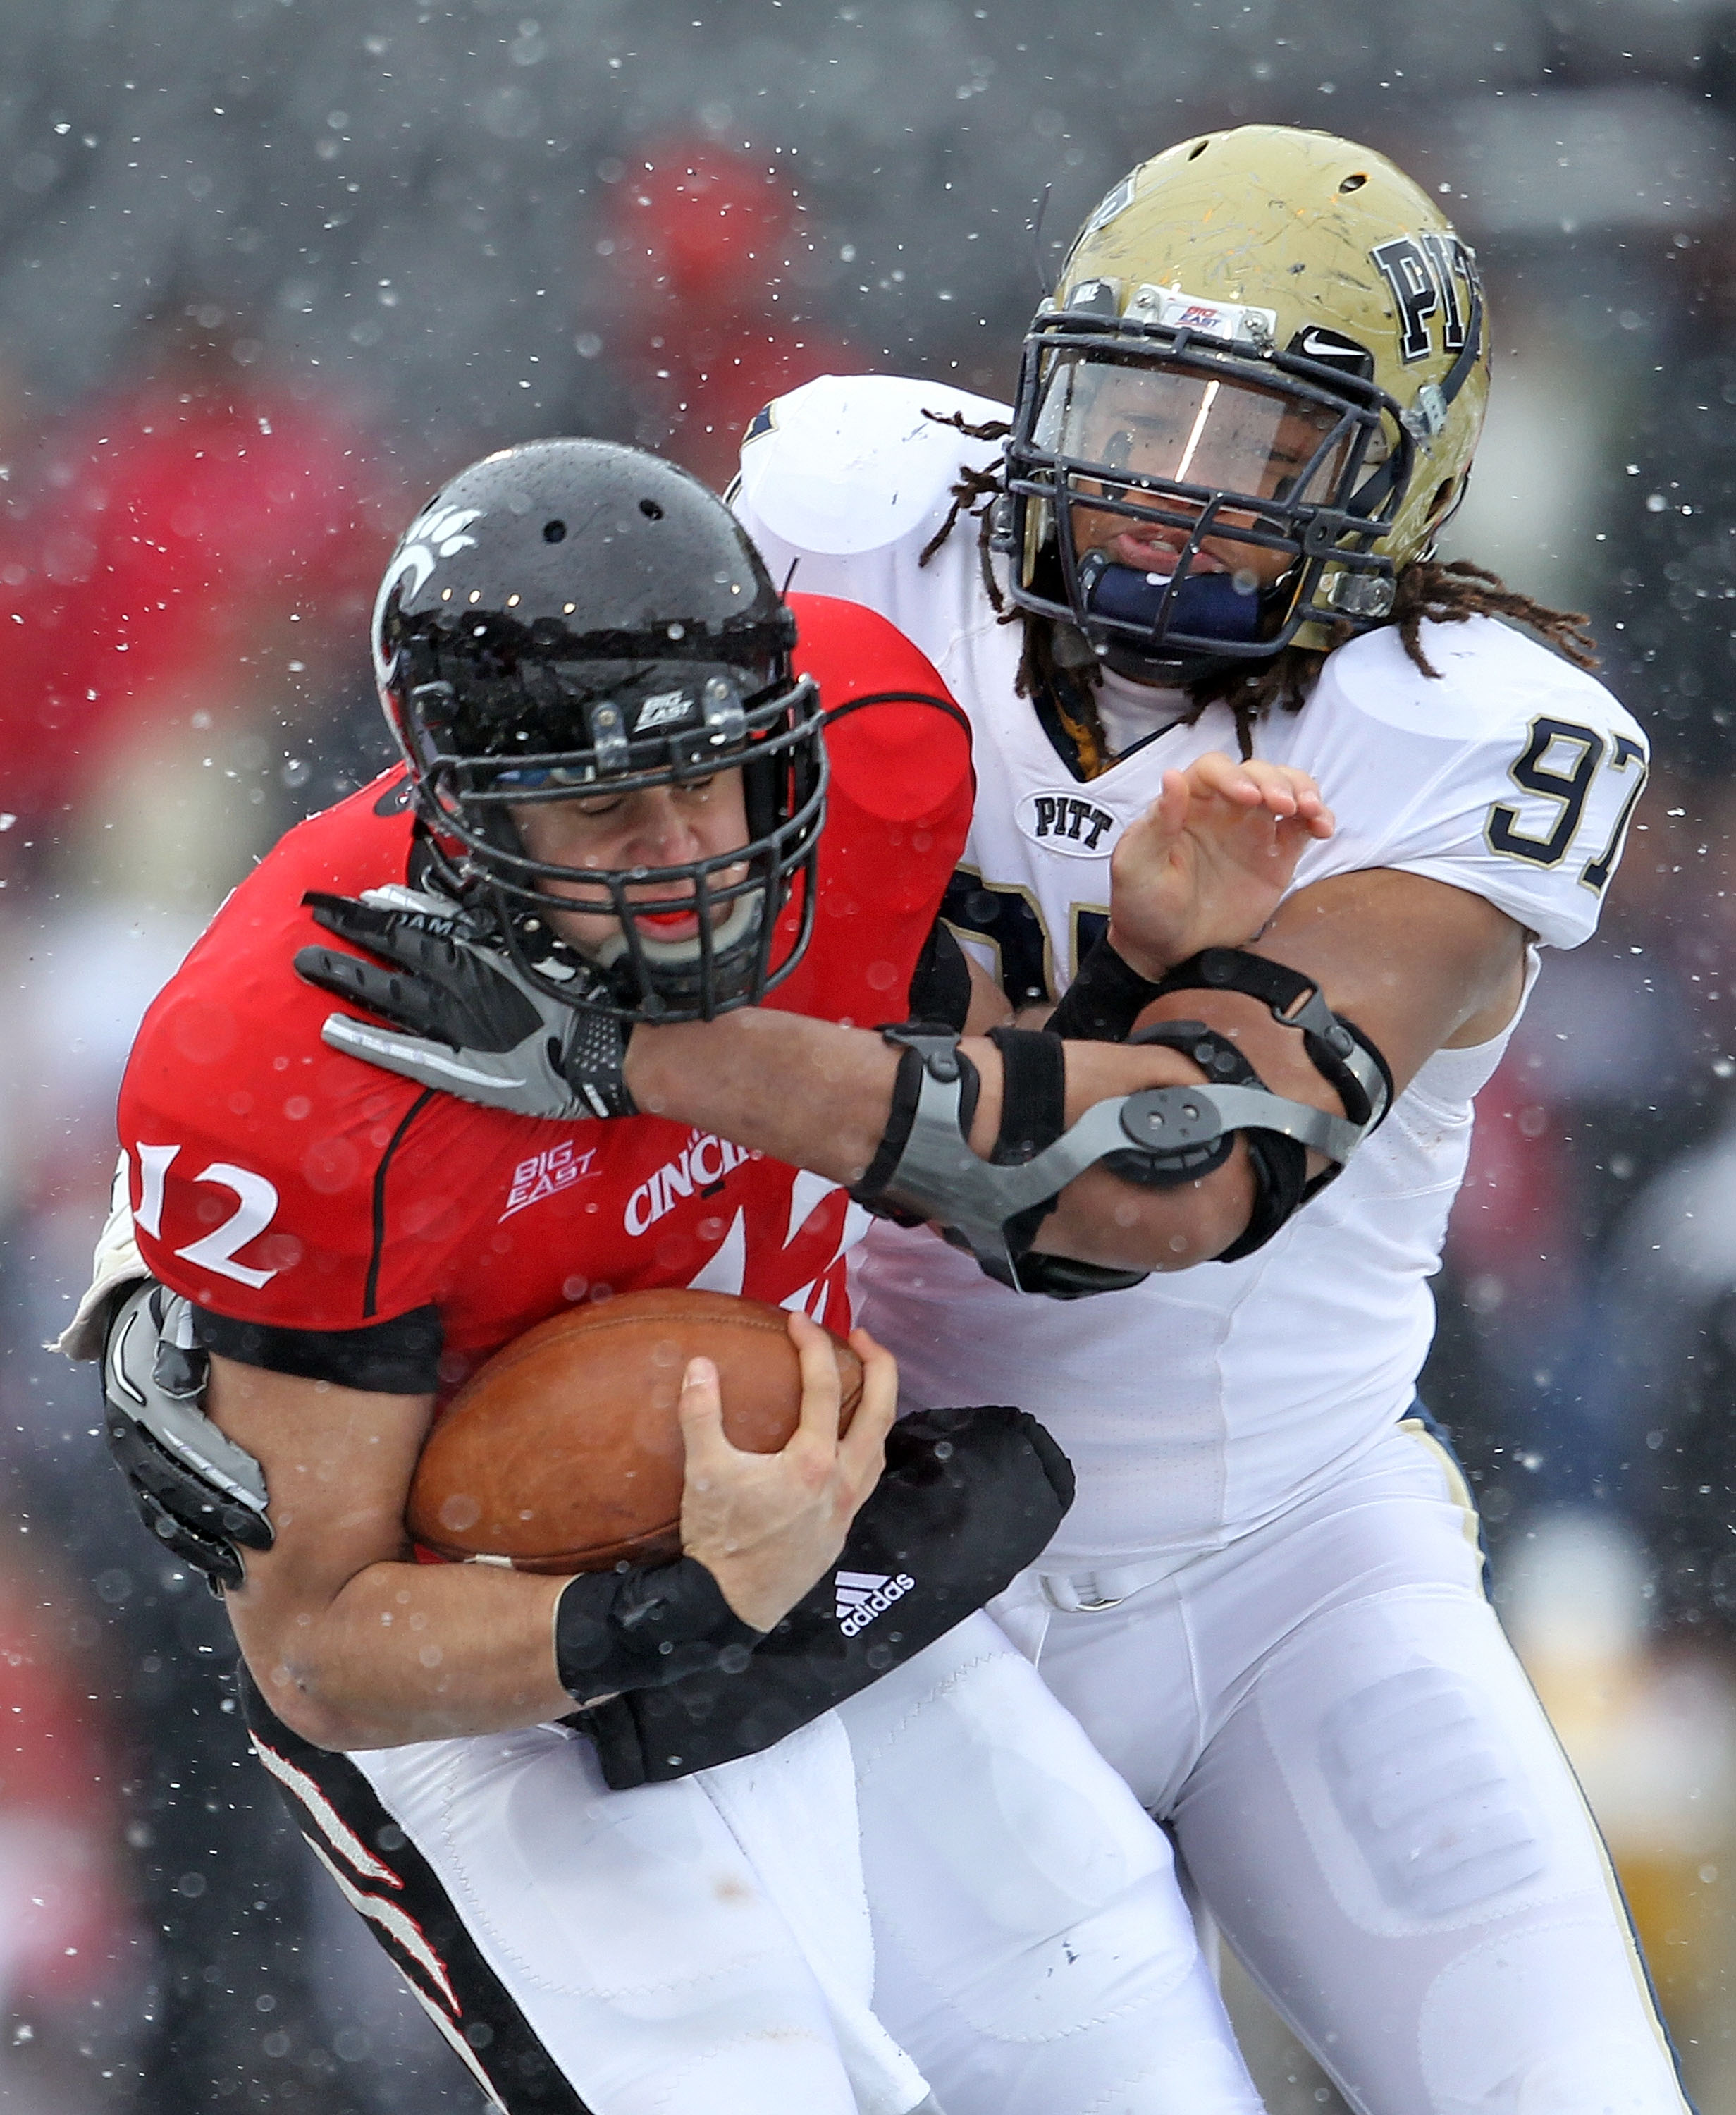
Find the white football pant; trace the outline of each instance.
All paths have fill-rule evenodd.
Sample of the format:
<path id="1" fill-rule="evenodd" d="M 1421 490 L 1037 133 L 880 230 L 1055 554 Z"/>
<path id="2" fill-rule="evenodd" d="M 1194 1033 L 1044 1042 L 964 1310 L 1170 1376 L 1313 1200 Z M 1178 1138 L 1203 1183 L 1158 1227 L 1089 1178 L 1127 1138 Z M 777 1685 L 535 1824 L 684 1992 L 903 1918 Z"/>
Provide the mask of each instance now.
<path id="1" fill-rule="evenodd" d="M 1606 1855 L 1570 1769 L 1483 1593 L 1475 1516 L 1456 1464 L 1418 1420 L 1407 1419 L 1321 1496 L 1108 1608 L 1060 1613 L 1049 1603 L 1089 1596 L 1024 1578 L 995 1608 L 1143 1805 L 1170 1826 L 1199 1894 L 1250 1973 L 1362 2115 L 1684 2115 L 1685 2100 Z"/>
<path id="2" fill-rule="evenodd" d="M 564 1727 L 336 1756 L 309 1747 L 247 1697 L 256 1748 L 294 1802 L 308 1840 L 483 2087 L 506 2108 L 548 2115 L 901 2115 L 933 2102 L 946 2115 L 1258 2115 L 1260 2102 L 1242 2066 L 1175 1883 L 1169 1842 L 987 1616 L 977 1616 L 857 1699 L 765 1753 L 670 1784 L 607 1792 L 588 1740 Z"/>

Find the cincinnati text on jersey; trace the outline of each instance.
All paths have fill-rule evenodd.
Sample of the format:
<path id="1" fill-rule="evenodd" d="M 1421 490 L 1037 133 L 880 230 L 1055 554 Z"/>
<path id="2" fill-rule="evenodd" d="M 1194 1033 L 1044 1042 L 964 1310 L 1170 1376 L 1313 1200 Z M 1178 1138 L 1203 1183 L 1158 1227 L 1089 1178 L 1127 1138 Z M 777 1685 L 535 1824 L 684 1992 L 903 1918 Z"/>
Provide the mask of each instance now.
<path id="1" fill-rule="evenodd" d="M 639 1236 L 675 1208 L 676 1203 L 697 1194 L 703 1197 L 720 1191 L 734 1169 L 762 1157 L 708 1133 L 696 1133 L 678 1156 L 668 1161 L 630 1193 L 624 1212 L 624 1225 L 630 1236 Z"/>

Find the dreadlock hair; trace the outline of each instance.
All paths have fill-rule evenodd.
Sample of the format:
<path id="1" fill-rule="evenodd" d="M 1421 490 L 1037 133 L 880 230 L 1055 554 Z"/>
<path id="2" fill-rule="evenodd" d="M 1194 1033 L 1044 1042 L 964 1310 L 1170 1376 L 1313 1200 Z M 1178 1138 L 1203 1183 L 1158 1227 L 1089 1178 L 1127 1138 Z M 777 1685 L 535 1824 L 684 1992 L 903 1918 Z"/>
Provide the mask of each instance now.
<path id="1" fill-rule="evenodd" d="M 1400 572 L 1390 622 L 1398 626 L 1408 656 L 1427 677 L 1438 677 L 1421 646 L 1419 626 L 1422 622 L 1461 622 L 1477 614 L 1505 617 L 1522 623 L 1576 667 L 1590 672 L 1600 665 L 1586 613 L 1560 612 L 1508 589 L 1496 574 L 1463 560 L 1442 563 L 1420 558 Z"/>
<path id="2" fill-rule="evenodd" d="M 993 573 L 991 553 L 992 510 L 1003 488 L 1003 468 L 999 458 L 992 464 L 978 470 L 961 463 L 958 478 L 950 489 L 952 503 L 944 521 L 918 554 L 918 567 L 926 567 L 949 538 L 963 512 L 979 521 L 978 551 L 981 577 L 991 604 L 1004 622 L 1007 615 L 1005 601 Z M 935 423 L 949 425 L 970 438 L 987 442 L 1001 441 L 1012 430 L 1010 422 L 1001 420 L 969 424 L 960 411 L 945 415 L 925 410 L 922 415 Z"/>
<path id="3" fill-rule="evenodd" d="M 986 593 L 1001 623 L 1024 622 L 1024 645 L 1015 687 L 1021 697 L 1047 697 L 1078 750 L 1085 778 L 1097 777 L 1113 759 L 1095 702 L 1102 663 L 1076 632 L 1008 605 L 992 568 L 992 507 L 1005 488 L 999 463 L 980 470 L 961 465 L 947 516 L 919 553 L 918 565 L 927 567 L 965 514 L 978 521 L 979 564 Z M 1463 622 L 1480 615 L 1505 617 L 1525 626 L 1574 666 L 1590 672 L 1599 665 L 1587 614 L 1559 611 L 1507 588 L 1496 574 L 1463 560 L 1443 562 L 1424 557 L 1413 560 L 1396 575 L 1395 599 L 1386 624 L 1398 630 L 1407 657 L 1427 678 L 1440 679 L 1422 644 L 1421 624 Z M 1190 724 L 1213 703 L 1225 701 L 1232 709 L 1240 757 L 1251 759 L 1257 721 L 1274 710 L 1299 711 L 1311 694 L 1326 654 L 1356 635 L 1354 626 L 1340 622 L 1324 649 L 1289 646 L 1253 669 L 1231 665 L 1188 685 Z M 946 415 L 925 411 L 924 415 L 980 441 L 1001 440 L 1011 429 L 1005 420 L 970 424 L 957 412 Z"/>
<path id="4" fill-rule="evenodd" d="M 1017 695 L 1048 700 L 1078 752 L 1087 779 L 1100 774 L 1112 759 L 1094 700 L 1101 672 L 1094 653 L 1076 631 L 1035 619 L 1007 604 L 992 567 L 993 507 L 1004 489 L 1004 470 L 999 461 L 980 470 L 960 464 L 959 477 L 950 489 L 952 503 L 943 522 L 918 553 L 918 565 L 925 567 L 948 539 L 963 514 L 978 521 L 979 572 L 987 596 L 1001 624 L 1024 622 L 1023 652 L 1015 681 Z M 925 410 L 923 416 L 983 442 L 1001 440 L 1012 429 L 1009 421 L 967 422 L 959 411 L 946 415 Z"/>
<path id="5" fill-rule="evenodd" d="M 1505 617 L 1524 625 L 1575 666 L 1590 672 L 1599 665 L 1587 615 L 1556 610 L 1506 587 L 1496 574 L 1467 562 L 1418 558 L 1404 567 L 1396 576 L 1395 599 L 1386 624 L 1398 630 L 1407 657 L 1425 677 L 1438 680 L 1440 672 L 1428 659 L 1420 636 L 1422 622 L 1457 623 L 1480 615 Z M 1311 692 L 1326 654 L 1355 635 L 1351 626 L 1334 625 L 1327 649 L 1289 647 L 1255 671 L 1228 668 L 1189 686 L 1193 718 L 1219 699 L 1231 705 L 1243 760 L 1253 755 L 1253 727 L 1258 718 L 1272 709 L 1299 711 Z"/>

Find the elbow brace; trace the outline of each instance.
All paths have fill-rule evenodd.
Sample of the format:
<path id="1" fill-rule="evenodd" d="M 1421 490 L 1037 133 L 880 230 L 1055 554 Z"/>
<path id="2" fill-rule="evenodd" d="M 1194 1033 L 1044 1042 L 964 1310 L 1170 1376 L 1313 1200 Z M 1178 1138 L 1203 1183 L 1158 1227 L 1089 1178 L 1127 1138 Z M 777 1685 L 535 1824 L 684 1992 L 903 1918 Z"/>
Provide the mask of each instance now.
<path id="1" fill-rule="evenodd" d="M 1143 1280 L 1143 1271 L 1117 1271 L 1031 1252 L 1036 1233 L 1067 1181 L 1127 1140 L 1106 1129 L 1096 1149 L 1065 1126 L 1065 1052 L 1060 1039 L 1046 1032 L 998 1028 L 989 1032 L 1004 1061 L 1001 1122 L 990 1160 L 979 1158 L 968 1141 L 979 1095 L 979 1077 L 955 1031 L 928 1021 L 882 1027 L 882 1038 L 902 1052 L 888 1122 L 873 1161 L 850 1195 L 871 1213 L 909 1225 L 933 1222 L 950 1243 L 973 1254 L 983 1271 L 1011 1289 L 1065 1299 L 1125 1288 Z"/>
<path id="2" fill-rule="evenodd" d="M 1308 1127 L 1262 1121 L 1257 1116 L 1241 1126 L 1256 1186 L 1255 1204 L 1246 1228 L 1216 1260 L 1236 1262 L 1265 1245 L 1297 1209 L 1338 1175 L 1361 1140 L 1385 1120 L 1395 1094 L 1390 1071 L 1382 1053 L 1355 1024 L 1330 1010 L 1317 983 L 1289 966 L 1239 948 L 1207 949 L 1175 967 L 1156 987 L 1147 987 L 1146 1002 L 1179 990 L 1233 990 L 1260 1001 L 1278 1024 L 1299 1033 L 1309 1062 L 1340 1096 L 1343 1119 L 1321 1119 L 1331 1129 L 1309 1135 Z M 1186 1054 L 1205 1071 L 1208 1083 L 1227 1081 L 1230 1091 L 1256 1092 L 1277 1108 L 1294 1111 L 1303 1106 L 1274 1097 L 1234 1044 L 1201 1022 L 1179 1021 L 1156 1025 L 1129 1038 L 1135 1044 L 1161 1044 Z M 1331 1163 L 1310 1181 L 1306 1177 L 1306 1151 L 1312 1145 Z M 1113 1169 L 1129 1181 L 1150 1181 L 1131 1158 Z M 1227 1158 L 1231 1140 L 1226 1136 L 1214 1166 Z"/>
<path id="3" fill-rule="evenodd" d="M 1276 1022 L 1300 1033 L 1309 1062 L 1340 1095 L 1346 1122 L 1358 1130 L 1349 1149 L 1385 1118 L 1395 1095 L 1390 1070 L 1381 1050 L 1351 1021 L 1331 1011 L 1316 981 L 1291 967 L 1244 948 L 1208 948 L 1174 967 L 1150 993 L 1152 999 L 1184 990 L 1232 990 L 1265 1004 Z M 1312 1186 L 1309 1195 L 1339 1172 L 1349 1154 L 1321 1148 L 1336 1164 Z"/>
<path id="4" fill-rule="evenodd" d="M 969 1250 L 987 1274 L 1015 1289 L 1067 1296 L 1133 1285 L 1144 1273 L 1111 1272 L 1029 1254 L 1038 1228 L 1067 1183 L 1102 1161 L 1112 1174 L 1145 1186 L 1167 1187 L 1198 1181 L 1227 1160 L 1236 1132 L 1246 1134 L 1258 1195 L 1248 1229 L 1221 1259 L 1234 1261 L 1268 1241 L 1298 1207 L 1340 1170 L 1390 1103 L 1390 1075 L 1375 1047 L 1326 1008 L 1316 984 L 1284 966 L 1235 950 L 1211 950 L 1172 971 L 1160 989 L 1236 989 L 1262 998 L 1281 1023 L 1301 1031 L 1310 1059 L 1338 1090 L 1347 1112 L 1340 1117 L 1271 1093 L 1231 1043 L 1198 1023 L 1162 1023 L 1137 1039 L 1178 1048 L 1207 1074 L 1202 1085 L 1146 1089 L 1095 1104 L 1070 1128 L 1064 1128 L 1065 1044 L 1050 1031 L 994 1030 L 1006 1071 L 1000 1131 L 991 1158 L 981 1158 L 968 1143 L 979 1083 L 955 1035 L 918 1022 L 880 1031 L 902 1054 L 887 1126 L 873 1163 L 851 1195 L 869 1210 L 935 1222 L 952 1243 Z M 1303 1178 L 1307 1150 L 1318 1150 L 1332 1165 L 1310 1185 Z"/>

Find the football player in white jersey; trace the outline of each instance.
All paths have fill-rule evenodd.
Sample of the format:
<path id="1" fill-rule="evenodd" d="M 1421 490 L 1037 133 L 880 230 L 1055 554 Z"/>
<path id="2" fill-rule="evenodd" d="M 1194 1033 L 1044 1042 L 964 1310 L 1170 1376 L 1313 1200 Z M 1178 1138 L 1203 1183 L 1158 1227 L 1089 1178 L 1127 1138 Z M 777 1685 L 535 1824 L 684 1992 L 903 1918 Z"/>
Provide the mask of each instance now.
<path id="1" fill-rule="evenodd" d="M 1047 1557 L 999 1605 L 1003 1621 L 1146 1805 L 1171 1828 L 1201 1896 L 1256 1980 L 1365 2115 L 1662 2115 L 1687 2104 L 1608 1860 L 1568 1766 L 1485 1598 L 1477 1519 L 1462 1477 L 1414 1397 L 1434 1322 L 1430 1290 L 1481 1087 L 1499 1062 L 1546 947 L 1577 946 L 1592 933 L 1647 768 L 1641 731 L 1594 677 L 1580 624 L 1431 553 L 1468 475 L 1486 397 L 1488 326 L 1473 259 L 1430 198 L 1379 155 L 1326 135 L 1258 126 L 1186 141 L 1134 170 L 1088 221 L 1028 337 L 1011 410 L 941 385 L 883 378 L 818 380 L 771 405 L 749 429 L 735 503 L 775 573 L 882 611 L 928 653 L 973 721 L 979 798 L 950 922 L 1011 1007 L 1053 1007 L 1056 1030 L 1114 1038 L 1152 1023 L 1208 1080 L 1269 1085 L 1368 1133 L 1329 1157 L 1256 1123 L 1207 1141 L 1184 1172 L 1198 1198 L 1253 1177 L 1248 1229 L 1213 1262 L 1063 1305 L 1019 1294 L 922 1230 L 877 1229 L 864 1269 L 868 1326 L 895 1350 L 912 1401 L 1016 1400 L 1045 1420 L 1078 1467 L 1079 1498 Z M 1140 817 L 1168 769 L 1235 747 L 1312 773 L 1338 819 L 1255 944 L 1174 964 L 1143 911 Z"/>

